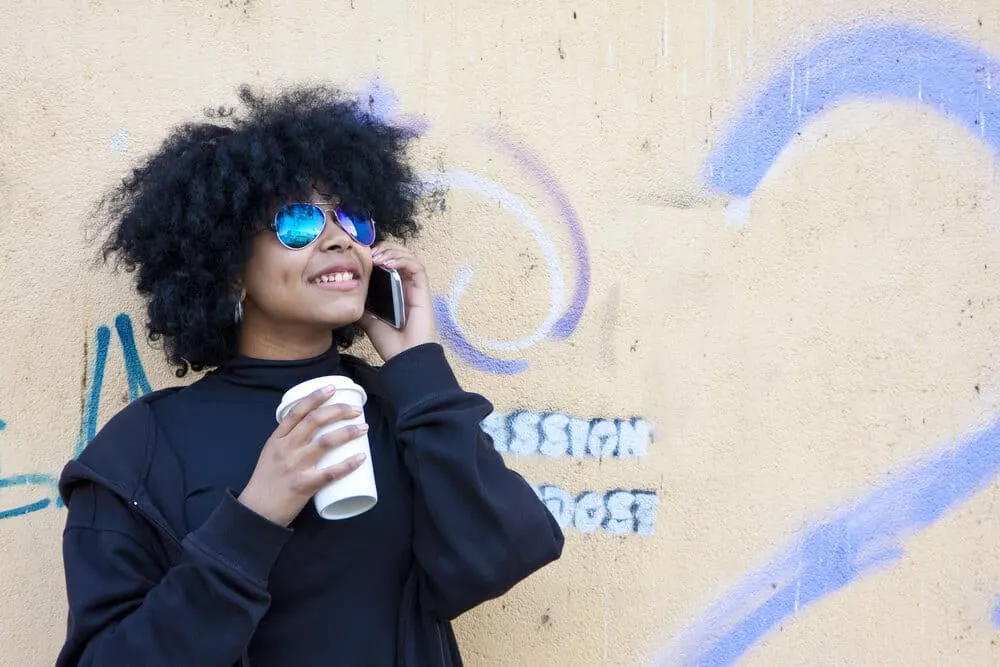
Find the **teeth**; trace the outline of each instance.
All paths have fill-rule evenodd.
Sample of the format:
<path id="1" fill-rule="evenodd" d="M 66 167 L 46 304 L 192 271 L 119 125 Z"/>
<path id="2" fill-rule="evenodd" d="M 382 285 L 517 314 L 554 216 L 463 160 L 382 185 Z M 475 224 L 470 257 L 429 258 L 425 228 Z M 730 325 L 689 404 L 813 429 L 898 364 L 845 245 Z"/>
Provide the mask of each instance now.
<path id="1" fill-rule="evenodd" d="M 319 277 L 313 282 L 320 283 L 324 283 L 337 282 L 354 279 L 354 274 L 351 272 L 335 272 L 337 273 L 327 274 Z"/>

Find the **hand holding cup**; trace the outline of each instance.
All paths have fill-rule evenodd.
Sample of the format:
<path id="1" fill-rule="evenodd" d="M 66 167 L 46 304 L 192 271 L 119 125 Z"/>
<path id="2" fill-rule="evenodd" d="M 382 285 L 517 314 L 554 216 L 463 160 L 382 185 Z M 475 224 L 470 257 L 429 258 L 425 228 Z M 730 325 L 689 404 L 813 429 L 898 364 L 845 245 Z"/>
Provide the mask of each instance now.
<path id="1" fill-rule="evenodd" d="M 322 459 L 344 445 L 363 437 L 367 444 L 367 425 L 363 423 L 362 406 L 335 402 L 336 386 L 327 386 L 315 390 L 285 409 L 277 427 L 265 444 L 249 482 L 238 498 L 242 503 L 262 516 L 279 525 L 286 526 L 299 514 L 306 503 L 322 489 L 353 473 L 367 461 L 366 453 L 359 451 L 331 465 L 319 465 Z"/>

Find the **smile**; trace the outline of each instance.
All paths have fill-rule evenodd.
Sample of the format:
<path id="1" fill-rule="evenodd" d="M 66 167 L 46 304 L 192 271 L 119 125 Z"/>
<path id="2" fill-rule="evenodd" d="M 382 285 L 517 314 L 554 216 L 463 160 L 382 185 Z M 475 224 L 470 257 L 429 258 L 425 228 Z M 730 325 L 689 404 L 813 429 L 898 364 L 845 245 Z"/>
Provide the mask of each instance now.
<path id="1" fill-rule="evenodd" d="M 344 283 L 357 280 L 357 276 L 352 272 L 336 272 L 319 276 L 311 281 L 314 284 L 321 285 L 333 283 Z"/>

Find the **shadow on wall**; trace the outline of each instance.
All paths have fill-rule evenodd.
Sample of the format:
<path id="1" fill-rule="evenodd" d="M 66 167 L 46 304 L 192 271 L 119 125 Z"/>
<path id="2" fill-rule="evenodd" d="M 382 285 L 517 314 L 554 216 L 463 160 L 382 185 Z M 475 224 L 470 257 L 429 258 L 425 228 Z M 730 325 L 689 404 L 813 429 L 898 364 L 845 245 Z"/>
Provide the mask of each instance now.
<path id="1" fill-rule="evenodd" d="M 661 665 L 719 666 L 732 664 L 784 620 L 864 575 L 903 557 L 902 540 L 927 527 L 989 485 L 1000 473 L 1000 418 L 984 430 L 925 459 L 849 507 L 830 512 L 830 517 L 812 525 L 759 569 L 748 574 L 695 622 L 657 662 Z M 929 107 L 962 124 L 1000 156 L 1000 99 L 993 85 L 1000 75 L 1000 63 L 987 54 L 953 39 L 913 27 L 885 25 L 863 28 L 825 41 L 778 72 L 747 107 L 706 165 L 705 178 L 710 187 L 734 197 L 729 209 L 729 223 L 746 224 L 747 202 L 787 144 L 794 140 L 805 123 L 844 100 L 854 98 L 905 100 Z M 1000 627 L 1000 605 L 992 619 L 982 619 Z"/>

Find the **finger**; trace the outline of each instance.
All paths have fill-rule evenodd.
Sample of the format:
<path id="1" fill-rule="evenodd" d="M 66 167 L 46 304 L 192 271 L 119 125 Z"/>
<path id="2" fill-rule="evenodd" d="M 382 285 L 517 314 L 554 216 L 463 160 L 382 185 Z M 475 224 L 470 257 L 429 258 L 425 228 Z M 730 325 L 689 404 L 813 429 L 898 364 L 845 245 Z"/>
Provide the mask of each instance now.
<path id="1" fill-rule="evenodd" d="M 327 484 L 342 478 L 359 468 L 364 462 L 367 457 L 365 454 L 357 454 L 341 462 L 321 469 L 311 468 L 304 472 L 306 484 L 311 490 L 314 493 Z"/>
<path id="2" fill-rule="evenodd" d="M 317 390 L 311 393 L 297 403 L 285 416 L 281 421 L 276 431 L 278 437 L 285 437 L 304 419 L 318 407 L 327 401 L 336 392 L 336 388 L 332 386 L 328 386 Z"/>
<path id="3" fill-rule="evenodd" d="M 402 258 L 409 258 L 413 260 L 417 260 L 416 255 L 411 251 L 404 248 L 396 247 L 386 247 L 373 254 L 373 262 L 380 264 L 390 261 Z"/>
<path id="4" fill-rule="evenodd" d="M 379 261 L 379 265 L 392 269 L 397 270 L 403 278 L 409 280 L 416 286 L 421 288 L 427 286 L 428 280 L 425 268 L 421 261 L 411 254 L 397 254 L 393 253 L 385 256 Z"/>
<path id="5" fill-rule="evenodd" d="M 324 454 L 358 438 L 368 432 L 369 428 L 367 424 L 353 424 L 331 431 L 311 441 L 309 446 L 302 449 L 302 463 L 308 465 L 314 465 Z"/>
<path id="6" fill-rule="evenodd" d="M 331 424 L 359 416 L 362 412 L 361 408 L 345 404 L 335 404 L 316 408 L 300 420 L 296 426 L 288 433 L 287 440 L 297 446 L 304 446 L 312 440 L 318 430 Z"/>
<path id="7" fill-rule="evenodd" d="M 389 243 L 382 242 L 372 247 L 372 258 L 375 260 L 380 257 L 389 252 L 397 251 L 402 249 L 401 247 Z"/>

